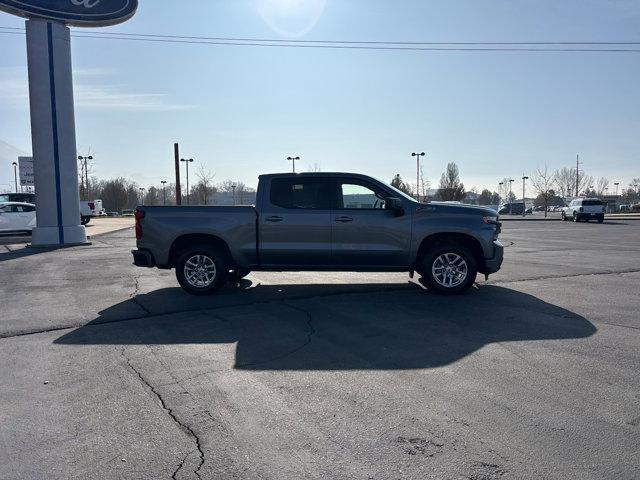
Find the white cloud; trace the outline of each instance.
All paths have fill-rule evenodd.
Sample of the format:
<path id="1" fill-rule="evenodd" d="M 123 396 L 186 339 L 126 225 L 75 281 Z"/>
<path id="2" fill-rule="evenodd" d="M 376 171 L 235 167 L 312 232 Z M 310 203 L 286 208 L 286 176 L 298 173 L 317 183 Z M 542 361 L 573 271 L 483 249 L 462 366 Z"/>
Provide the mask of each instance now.
<path id="1" fill-rule="evenodd" d="M 128 87 L 105 81 L 105 78 L 115 76 L 118 72 L 108 69 L 94 68 L 74 69 L 74 87 L 75 107 L 81 109 L 104 110 L 113 110 L 133 112 L 160 112 L 182 110 L 191 108 L 193 106 L 170 103 L 167 93 L 143 93 L 131 92 Z M 0 69 L 0 105 L 13 106 L 25 105 L 28 100 L 28 87 L 26 71 L 26 67 L 8 67 Z"/>

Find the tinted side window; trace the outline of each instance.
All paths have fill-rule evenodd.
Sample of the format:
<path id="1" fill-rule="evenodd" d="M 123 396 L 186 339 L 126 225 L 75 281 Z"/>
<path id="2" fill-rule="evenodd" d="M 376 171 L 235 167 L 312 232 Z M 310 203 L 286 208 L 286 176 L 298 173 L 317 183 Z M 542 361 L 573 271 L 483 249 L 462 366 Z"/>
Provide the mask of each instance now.
<path id="1" fill-rule="evenodd" d="M 333 182 L 327 178 L 306 178 L 276 178 L 271 181 L 270 201 L 273 205 L 289 209 L 316 209 L 321 210 L 331 209 L 333 203 L 332 198 Z"/>
<path id="2" fill-rule="evenodd" d="M 24 206 L 22 207 L 24 212 L 31 212 L 35 211 L 35 207 L 33 206 Z"/>

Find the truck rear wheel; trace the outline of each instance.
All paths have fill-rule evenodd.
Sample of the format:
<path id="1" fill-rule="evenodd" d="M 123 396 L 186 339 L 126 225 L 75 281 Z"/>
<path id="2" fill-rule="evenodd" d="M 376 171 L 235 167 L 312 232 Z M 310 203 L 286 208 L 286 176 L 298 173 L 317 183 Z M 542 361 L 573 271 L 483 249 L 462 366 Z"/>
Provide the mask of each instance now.
<path id="1" fill-rule="evenodd" d="M 176 263 L 176 278 L 183 289 L 187 292 L 194 295 L 207 295 L 213 293 L 225 284 L 228 274 L 227 259 L 223 253 L 214 248 L 207 246 L 197 246 L 182 252 Z"/>
<path id="2" fill-rule="evenodd" d="M 437 245 L 427 252 L 425 256 L 422 270 L 424 282 L 429 290 L 442 294 L 459 294 L 469 289 L 475 281 L 477 273 L 477 263 L 472 253 L 465 246 L 459 245 Z"/>

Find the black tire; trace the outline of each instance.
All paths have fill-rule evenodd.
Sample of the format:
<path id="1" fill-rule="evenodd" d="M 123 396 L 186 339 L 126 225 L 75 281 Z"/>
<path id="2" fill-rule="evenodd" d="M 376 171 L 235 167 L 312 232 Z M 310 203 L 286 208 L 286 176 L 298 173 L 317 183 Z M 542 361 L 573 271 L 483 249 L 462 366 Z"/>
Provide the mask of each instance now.
<path id="1" fill-rule="evenodd" d="M 566 215 L 564 211 L 562 211 L 561 216 L 562 221 L 566 221 L 567 219 Z"/>
<path id="2" fill-rule="evenodd" d="M 238 269 L 231 270 L 228 275 L 227 280 L 228 282 L 235 283 L 239 282 L 240 280 L 244 278 L 251 273 L 251 270 L 244 268 L 236 268 Z"/>
<path id="3" fill-rule="evenodd" d="M 82 226 L 89 224 L 91 219 L 90 217 L 83 217 L 85 216 L 81 217 L 81 225 L 84 225 Z"/>
<path id="4" fill-rule="evenodd" d="M 573 222 L 577 223 L 578 221 L 579 223 L 579 217 L 576 212 L 573 212 Z"/>
<path id="5" fill-rule="evenodd" d="M 229 270 L 228 265 L 228 260 L 224 253 L 213 247 L 203 245 L 192 247 L 181 252 L 176 263 L 176 278 L 181 287 L 187 292 L 193 295 L 208 295 L 213 293 L 224 285 L 227 279 Z M 203 269 L 199 280 L 195 277 L 188 278 L 186 271 L 201 268 Z M 211 265 L 215 266 L 213 278 L 206 278 L 207 272 L 210 275 L 212 271 Z M 194 275 L 198 275 L 196 271 Z"/>
<path id="6" fill-rule="evenodd" d="M 441 294 L 450 295 L 463 293 L 467 290 L 474 284 L 477 273 L 477 264 L 473 255 L 469 249 L 462 245 L 450 244 L 451 245 L 439 244 L 430 249 L 423 258 L 422 279 L 429 290 Z M 450 286 L 445 286 L 442 277 L 438 278 L 434 275 L 434 263 L 442 264 L 438 261 L 445 255 L 454 255 L 463 260 L 466 270 L 466 274 L 463 280 L 459 283 Z"/>
<path id="7" fill-rule="evenodd" d="M 603 223 L 604 221 L 604 217 L 600 217 L 597 219 L 598 223 Z"/>

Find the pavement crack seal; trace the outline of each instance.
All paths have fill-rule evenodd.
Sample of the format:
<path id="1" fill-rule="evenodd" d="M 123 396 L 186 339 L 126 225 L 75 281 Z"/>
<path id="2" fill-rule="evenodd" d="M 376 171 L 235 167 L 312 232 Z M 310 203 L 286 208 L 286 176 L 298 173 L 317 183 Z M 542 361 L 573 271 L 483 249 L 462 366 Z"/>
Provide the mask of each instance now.
<path id="1" fill-rule="evenodd" d="M 235 365 L 235 368 L 255 367 L 256 366 L 262 365 L 286 358 L 300 351 L 310 344 L 314 335 L 315 335 L 316 331 L 313 325 L 313 318 L 310 312 L 303 308 L 291 304 L 285 301 L 282 304 L 292 309 L 303 313 L 306 317 L 307 333 L 307 337 L 303 343 L 287 352 L 272 358 L 255 362 L 244 363 Z"/>
<path id="2" fill-rule="evenodd" d="M 200 440 L 198 436 L 193 429 L 181 421 L 172 408 L 168 406 L 163 397 L 160 393 L 142 374 L 131 362 L 131 361 L 125 354 L 125 349 L 123 348 L 121 353 L 129 369 L 136 374 L 139 379 L 153 394 L 159 402 L 161 407 L 178 426 L 182 430 L 194 441 L 199 458 L 199 464 L 193 473 L 200 479 L 200 470 L 205 462 L 204 453 Z M 171 478 L 175 480 L 191 452 L 188 452 L 173 473 Z"/>
<path id="3" fill-rule="evenodd" d="M 135 287 L 133 292 L 130 296 L 130 300 L 137 306 L 147 314 L 151 314 L 154 313 L 141 303 L 137 298 L 140 291 L 140 276 L 135 274 L 133 278 Z"/>

